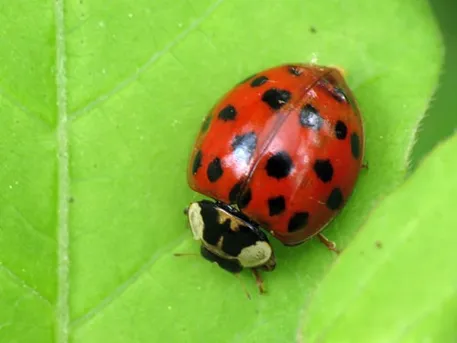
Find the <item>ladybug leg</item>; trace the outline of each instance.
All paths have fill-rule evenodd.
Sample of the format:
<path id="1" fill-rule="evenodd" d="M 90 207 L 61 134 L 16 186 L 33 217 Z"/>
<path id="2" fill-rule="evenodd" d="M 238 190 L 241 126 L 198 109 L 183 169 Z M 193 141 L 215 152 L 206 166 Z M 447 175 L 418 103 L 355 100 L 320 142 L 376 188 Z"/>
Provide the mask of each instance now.
<path id="1" fill-rule="evenodd" d="M 369 170 L 367 169 L 369 169 L 368 166 L 369 168 L 368 162 L 364 162 L 361 167 L 363 169 Z"/>
<path id="2" fill-rule="evenodd" d="M 251 298 L 250 294 L 247 289 L 245 285 L 240 277 L 240 275 L 241 274 L 237 273 L 232 274 L 235 275 L 239 281 L 242 287 L 244 292 L 249 300 L 251 300 Z"/>
<path id="3" fill-rule="evenodd" d="M 259 291 L 261 294 L 265 294 L 266 292 L 265 288 L 264 287 L 263 279 L 261 277 L 260 273 L 257 268 L 253 268 L 251 269 L 256 281 L 256 283 L 258 287 Z"/>
<path id="4" fill-rule="evenodd" d="M 336 243 L 332 241 L 331 241 L 325 237 L 325 236 L 320 233 L 318 233 L 317 236 L 320 241 L 330 250 L 336 252 L 334 253 L 340 254 L 341 251 L 338 248 L 337 250 Z"/>
<path id="5" fill-rule="evenodd" d="M 199 254 L 195 253 L 175 253 L 172 255 L 176 257 L 191 256 L 200 256 Z"/>

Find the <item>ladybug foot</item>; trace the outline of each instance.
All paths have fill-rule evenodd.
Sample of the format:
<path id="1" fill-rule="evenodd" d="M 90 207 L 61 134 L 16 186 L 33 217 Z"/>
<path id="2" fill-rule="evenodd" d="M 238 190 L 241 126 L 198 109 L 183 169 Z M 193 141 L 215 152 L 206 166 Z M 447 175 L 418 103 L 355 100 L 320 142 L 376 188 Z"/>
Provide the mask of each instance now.
<path id="1" fill-rule="evenodd" d="M 257 269 L 253 268 L 254 269 L 251 269 L 256 281 L 257 286 L 259 290 L 260 294 L 265 294 L 266 292 L 263 281 L 259 272 Z"/>
<path id="2" fill-rule="evenodd" d="M 339 254 L 342 252 L 336 247 L 336 243 L 327 239 L 325 236 L 319 233 L 317 236 L 322 243 L 330 250 L 336 252 L 334 253 Z"/>
<path id="3" fill-rule="evenodd" d="M 363 169 L 369 170 L 367 169 L 369 169 L 369 165 L 368 162 L 364 162 L 361 167 Z"/>

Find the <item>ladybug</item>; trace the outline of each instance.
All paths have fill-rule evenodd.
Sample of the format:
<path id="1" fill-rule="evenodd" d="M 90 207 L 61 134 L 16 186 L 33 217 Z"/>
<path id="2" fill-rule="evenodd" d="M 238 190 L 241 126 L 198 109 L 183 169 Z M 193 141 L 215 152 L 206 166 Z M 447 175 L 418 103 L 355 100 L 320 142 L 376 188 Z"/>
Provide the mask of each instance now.
<path id="1" fill-rule="evenodd" d="M 226 94 L 213 108 L 203 121 L 192 152 L 188 169 L 188 183 L 193 190 L 214 200 L 204 200 L 191 203 L 186 212 L 194 238 L 201 241 L 201 253 L 205 258 L 234 273 L 238 273 L 244 268 L 252 268 L 262 291 L 258 269 L 273 270 L 276 264 L 273 250 L 261 227 L 285 245 L 293 247 L 316 235 L 330 248 L 335 250 L 335 245 L 320 234 L 321 230 L 340 212 L 353 190 L 361 168 L 364 152 L 364 132 L 362 120 L 357 104 L 339 69 L 311 64 L 295 64 L 279 66 L 262 71 L 242 82 Z"/>

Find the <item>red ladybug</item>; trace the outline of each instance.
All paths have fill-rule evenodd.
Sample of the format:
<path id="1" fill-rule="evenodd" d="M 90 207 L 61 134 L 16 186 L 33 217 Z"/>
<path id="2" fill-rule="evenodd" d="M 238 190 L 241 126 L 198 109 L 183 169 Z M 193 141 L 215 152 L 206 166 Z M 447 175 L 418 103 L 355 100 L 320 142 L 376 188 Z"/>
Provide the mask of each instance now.
<path id="1" fill-rule="evenodd" d="M 340 211 L 352 192 L 362 165 L 364 150 L 364 132 L 362 119 L 353 95 L 338 69 L 307 64 L 279 66 L 262 71 L 239 84 L 224 96 L 204 120 L 191 155 L 188 173 L 188 181 L 191 189 L 215 200 L 195 202 L 186 210 L 194 237 L 202 242 L 202 254 L 208 259 L 215 261 L 225 269 L 236 273 L 244 267 L 272 270 L 275 265 L 273 252 L 267 238 L 257 227 L 260 226 L 286 245 L 297 245 L 318 234 Z"/>

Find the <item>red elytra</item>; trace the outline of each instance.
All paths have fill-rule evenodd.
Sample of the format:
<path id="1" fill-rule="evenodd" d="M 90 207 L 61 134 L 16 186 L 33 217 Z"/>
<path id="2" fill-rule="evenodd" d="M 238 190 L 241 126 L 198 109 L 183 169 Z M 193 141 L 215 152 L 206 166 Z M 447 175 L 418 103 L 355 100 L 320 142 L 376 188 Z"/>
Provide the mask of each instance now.
<path id="1" fill-rule="evenodd" d="M 188 172 L 188 181 L 191 188 L 197 192 L 227 204 L 235 204 L 244 214 L 270 232 L 285 245 L 296 245 L 317 234 L 338 214 L 353 191 L 361 167 L 364 154 L 364 133 L 362 119 L 354 97 L 338 69 L 308 64 L 281 65 L 260 72 L 230 90 L 211 111 L 203 123 L 192 152 Z"/>

